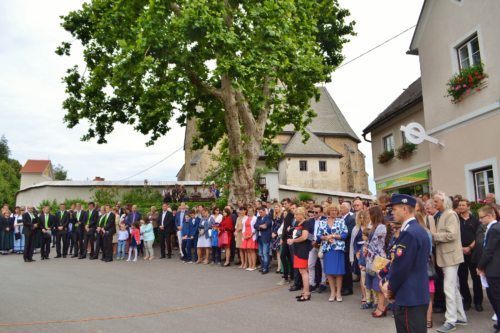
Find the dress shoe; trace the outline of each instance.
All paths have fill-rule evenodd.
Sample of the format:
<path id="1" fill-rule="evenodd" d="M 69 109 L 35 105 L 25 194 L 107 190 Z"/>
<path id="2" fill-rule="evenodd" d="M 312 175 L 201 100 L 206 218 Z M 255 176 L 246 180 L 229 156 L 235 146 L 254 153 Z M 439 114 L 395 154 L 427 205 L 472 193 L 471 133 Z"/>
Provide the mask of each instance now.
<path id="1" fill-rule="evenodd" d="M 269 272 L 269 270 L 264 270 L 260 273 L 263 275 L 270 273 Z"/>
<path id="2" fill-rule="evenodd" d="M 80 256 L 79 259 L 85 259 L 87 257 L 85 256 Z"/>
<path id="3" fill-rule="evenodd" d="M 79 256 L 77 255 L 72 255 L 71 258 L 77 258 Z"/>
<path id="4" fill-rule="evenodd" d="M 320 284 L 318 289 L 317 292 L 317 293 L 321 293 L 320 294 L 326 290 L 327 289 L 326 285 Z"/>
<path id="5" fill-rule="evenodd" d="M 66 258 L 67 256 L 68 255 L 63 255 L 63 258 Z"/>
<path id="6" fill-rule="evenodd" d="M 25 258 L 24 257 L 24 262 L 29 262 L 29 259 Z"/>
<path id="7" fill-rule="evenodd" d="M 345 290 L 341 292 L 341 295 L 344 296 L 352 295 L 353 293 L 353 291 L 351 290 Z"/>
<path id="8" fill-rule="evenodd" d="M 28 259 L 29 262 L 33 262 L 37 260 L 34 259 Z"/>
<path id="9" fill-rule="evenodd" d="M 58 255 L 53 258 L 61 258 L 63 256 L 60 255 Z"/>
<path id="10" fill-rule="evenodd" d="M 94 260 L 98 258 L 96 257 L 93 256 L 89 257 L 89 260 Z"/>
<path id="11" fill-rule="evenodd" d="M 111 262 L 114 260 L 112 259 L 106 259 L 103 261 L 107 262 Z"/>
<path id="12" fill-rule="evenodd" d="M 165 255 L 161 255 L 163 256 L 160 256 L 160 259 L 165 259 Z"/>
<path id="13" fill-rule="evenodd" d="M 302 289 L 294 285 L 292 285 L 289 289 L 290 292 L 292 292 L 301 290 Z"/>
<path id="14" fill-rule="evenodd" d="M 466 311 L 470 310 L 471 306 L 471 304 L 463 304 L 463 307 L 465 311 Z"/>
<path id="15" fill-rule="evenodd" d="M 317 285 L 313 286 L 309 285 L 309 288 L 310 292 L 315 292 L 317 290 L 318 286 Z"/>
<path id="16" fill-rule="evenodd" d="M 484 309 L 483 308 L 481 304 L 476 304 L 475 306 L 475 310 L 478 312 L 483 312 Z"/>
<path id="17" fill-rule="evenodd" d="M 47 255 L 45 258 L 45 260 L 49 260 L 50 259 Z"/>

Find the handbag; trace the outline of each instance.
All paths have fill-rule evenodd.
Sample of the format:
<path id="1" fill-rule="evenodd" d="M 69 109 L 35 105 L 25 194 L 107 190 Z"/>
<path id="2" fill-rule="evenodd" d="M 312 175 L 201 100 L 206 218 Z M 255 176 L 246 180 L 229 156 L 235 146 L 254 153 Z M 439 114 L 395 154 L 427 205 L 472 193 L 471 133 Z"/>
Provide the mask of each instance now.
<path id="1" fill-rule="evenodd" d="M 16 233 L 14 234 L 15 240 L 17 240 L 21 239 L 21 234 L 20 233 Z"/>
<path id="2" fill-rule="evenodd" d="M 229 238 L 227 232 L 222 232 L 220 235 L 219 233 L 218 242 L 219 247 L 227 247 L 229 244 Z"/>
<path id="3" fill-rule="evenodd" d="M 437 277 L 437 274 L 434 263 L 432 256 L 430 256 L 427 265 L 427 272 L 429 279 L 433 279 Z"/>
<path id="4" fill-rule="evenodd" d="M 323 249 L 321 246 L 318 251 L 318 257 L 319 259 L 323 259 L 324 256 Z"/>

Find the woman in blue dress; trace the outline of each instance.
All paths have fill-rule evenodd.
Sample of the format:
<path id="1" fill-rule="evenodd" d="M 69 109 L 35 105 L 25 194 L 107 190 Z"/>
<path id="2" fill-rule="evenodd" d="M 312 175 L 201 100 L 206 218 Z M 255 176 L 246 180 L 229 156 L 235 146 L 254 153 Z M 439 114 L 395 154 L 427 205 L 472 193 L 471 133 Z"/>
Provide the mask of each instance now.
<path id="1" fill-rule="evenodd" d="M 328 279 L 331 291 L 329 301 L 332 302 L 336 300 L 338 302 L 342 302 L 341 290 L 343 274 L 346 274 L 344 257 L 345 253 L 345 239 L 347 238 L 348 230 L 343 219 L 338 217 L 339 213 L 338 207 L 334 205 L 331 205 L 326 208 L 327 220 L 320 221 L 320 226 L 318 230 L 317 243 L 321 242 L 321 251 L 323 252 L 324 266 L 324 272 Z"/>

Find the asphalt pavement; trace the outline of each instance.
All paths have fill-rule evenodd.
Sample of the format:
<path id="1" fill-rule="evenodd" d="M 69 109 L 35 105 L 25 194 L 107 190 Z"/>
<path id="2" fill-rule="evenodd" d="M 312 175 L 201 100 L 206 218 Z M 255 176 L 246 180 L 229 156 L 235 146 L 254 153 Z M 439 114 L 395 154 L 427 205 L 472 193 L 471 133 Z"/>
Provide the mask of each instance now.
<path id="1" fill-rule="evenodd" d="M 247 272 L 235 266 L 227 267 L 208 265 L 184 264 L 177 258 L 148 261 L 140 259 L 136 262 L 114 261 L 108 264 L 97 260 L 63 258 L 40 261 L 40 254 L 35 255 L 36 262 L 24 263 L 21 255 L 0 256 L 0 332 L 121 332 L 166 332 L 193 333 L 216 332 L 365 332 L 370 333 L 395 332 L 394 322 L 390 315 L 379 319 L 371 318 L 370 310 L 359 310 L 360 294 L 345 297 L 343 302 L 328 303 L 329 292 L 319 294 L 313 293 L 311 302 L 299 303 L 295 301 L 296 292 L 289 292 L 287 286 L 277 286 L 280 275 L 273 273 L 262 275 L 257 272 Z M 468 311 L 468 326 L 457 328 L 457 332 L 492 332 L 491 307 L 485 297 L 484 312 Z M 435 328 L 443 321 L 443 314 L 436 314 L 434 320 Z"/>

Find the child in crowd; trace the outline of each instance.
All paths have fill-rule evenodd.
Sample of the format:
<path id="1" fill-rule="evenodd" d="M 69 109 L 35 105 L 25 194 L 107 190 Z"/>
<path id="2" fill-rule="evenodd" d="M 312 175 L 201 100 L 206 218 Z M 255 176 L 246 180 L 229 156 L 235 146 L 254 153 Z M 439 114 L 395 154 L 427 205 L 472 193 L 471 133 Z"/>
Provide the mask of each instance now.
<path id="1" fill-rule="evenodd" d="M 139 255 L 144 256 L 144 250 L 143 235 L 144 234 L 140 233 L 140 242 L 137 246 L 138 251 Z M 141 218 L 139 229 L 145 224 L 145 221 L 142 219 Z"/>
<path id="2" fill-rule="evenodd" d="M 211 231 L 211 235 L 212 255 L 212 264 L 220 264 L 221 262 L 221 249 L 218 245 L 219 226 L 219 222 L 215 222 L 212 227 Z"/>
<path id="3" fill-rule="evenodd" d="M 134 251 L 134 258 L 132 261 L 137 261 L 138 249 L 138 245 L 142 244 L 141 243 L 140 232 L 140 224 L 137 220 L 132 226 L 131 233 L 131 239 L 129 249 L 128 260 L 126 261 L 131 261 L 132 251 L 133 253 Z"/>
<path id="4" fill-rule="evenodd" d="M 368 242 L 370 232 L 370 228 L 364 227 L 362 231 L 362 238 L 364 242 L 363 249 L 359 252 L 359 256 L 360 256 L 358 261 L 361 273 L 360 283 L 365 286 L 366 276 L 366 262 L 365 251 L 367 251 L 366 247 Z M 361 305 L 361 309 L 372 309 L 375 308 L 374 301 L 376 301 L 376 297 L 374 297 L 374 291 L 366 288 L 365 291 L 366 302 Z"/>
<path id="5" fill-rule="evenodd" d="M 119 226 L 118 237 L 118 245 L 117 256 L 117 260 L 123 260 L 125 257 L 125 250 L 126 242 L 129 237 L 129 232 L 126 228 L 126 227 L 125 223 L 121 222 Z"/>

